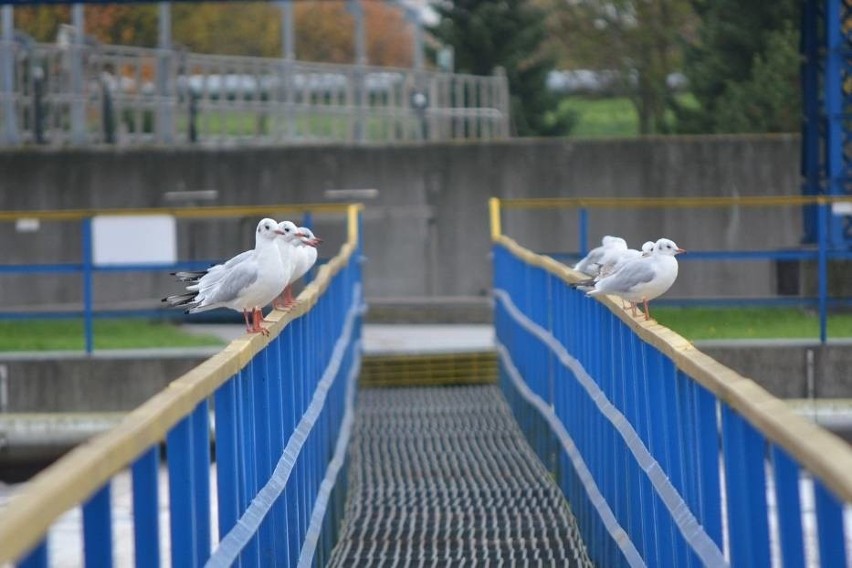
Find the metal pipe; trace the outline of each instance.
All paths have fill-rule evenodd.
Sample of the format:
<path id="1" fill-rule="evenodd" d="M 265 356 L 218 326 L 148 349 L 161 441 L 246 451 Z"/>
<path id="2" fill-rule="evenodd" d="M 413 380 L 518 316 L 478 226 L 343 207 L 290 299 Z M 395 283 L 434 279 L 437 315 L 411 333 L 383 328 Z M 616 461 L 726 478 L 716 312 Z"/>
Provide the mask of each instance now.
<path id="1" fill-rule="evenodd" d="M 2 65 L 2 89 L 4 133 L 4 138 L 7 145 L 16 145 L 19 141 L 15 100 L 14 69 L 15 62 L 14 27 L 14 8 L 10 5 L 3 5 L 2 10 L 2 39 L 0 39 L 0 65 Z"/>
<path id="2" fill-rule="evenodd" d="M 161 1 L 158 5 L 158 63 L 156 83 L 159 100 L 157 107 L 157 138 L 160 143 L 173 143 L 173 118 L 171 106 L 173 102 L 170 91 L 171 57 L 172 42 L 171 35 L 171 3 Z"/>
<path id="3" fill-rule="evenodd" d="M 83 3 L 72 5 L 72 26 L 74 30 L 72 41 L 69 47 L 70 61 L 69 69 L 72 89 L 70 114 L 71 126 L 71 143 L 75 145 L 85 145 L 88 140 L 85 115 L 85 98 L 83 74 L 83 52 L 85 45 L 85 15 Z"/>

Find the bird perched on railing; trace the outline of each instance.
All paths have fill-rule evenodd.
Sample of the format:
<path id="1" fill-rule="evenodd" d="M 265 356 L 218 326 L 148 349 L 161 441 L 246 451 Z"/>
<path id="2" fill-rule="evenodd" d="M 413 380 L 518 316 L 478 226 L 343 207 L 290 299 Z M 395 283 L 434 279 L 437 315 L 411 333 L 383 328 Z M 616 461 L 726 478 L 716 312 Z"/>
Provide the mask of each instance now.
<path id="1" fill-rule="evenodd" d="M 594 248 L 582 259 L 575 264 L 573 269 L 593 277 L 598 276 L 601 268 L 616 261 L 619 255 L 628 249 L 627 243 L 623 238 L 607 235 L 602 238 L 602 242 L 601 246 Z"/>
<path id="2" fill-rule="evenodd" d="M 247 332 L 269 334 L 260 324 L 263 318 L 262 309 L 276 297 L 281 288 L 281 283 L 289 280 L 293 267 L 282 261 L 282 257 L 276 241 L 282 239 L 287 242 L 296 242 L 303 236 L 292 222 L 278 223 L 272 219 L 267 218 L 260 221 L 256 229 L 255 248 L 244 252 L 223 263 L 202 271 L 190 271 L 173 273 L 179 280 L 190 283 L 187 287 L 187 293 L 168 296 L 162 300 L 173 307 L 187 307 L 186 313 L 193 313 L 219 308 L 229 308 L 243 313 Z M 252 315 L 252 323 L 249 322 L 249 311 Z"/>
<path id="3" fill-rule="evenodd" d="M 286 309 L 291 307 L 296 304 L 292 294 L 292 285 L 306 274 L 315 265 L 318 255 L 317 246 L 324 241 L 320 238 L 316 237 L 310 228 L 304 227 L 299 227 L 298 230 L 300 236 L 299 240 L 293 242 L 294 254 L 294 266 L 290 278 L 286 281 L 285 286 L 281 293 L 274 301 L 273 306 L 277 309 Z"/>
<path id="4" fill-rule="evenodd" d="M 598 263 L 598 273 L 596 276 L 569 284 L 573 287 L 583 291 L 587 291 L 591 289 L 597 281 L 619 270 L 624 264 L 633 259 L 649 255 L 653 250 L 655 243 L 651 241 L 646 241 L 642 246 L 641 250 L 632 249 L 628 248 L 614 254 L 607 254 L 606 263 Z"/>
<path id="5" fill-rule="evenodd" d="M 649 302 L 665 293 L 676 280 L 678 273 L 678 264 L 675 255 L 686 252 L 669 239 L 662 238 L 657 240 L 650 254 L 628 260 L 612 273 L 599 279 L 586 294 L 591 296 L 606 294 L 616 295 L 632 304 L 632 315 L 636 316 L 636 303 L 642 302 L 644 306 L 645 319 L 650 321 Z"/>

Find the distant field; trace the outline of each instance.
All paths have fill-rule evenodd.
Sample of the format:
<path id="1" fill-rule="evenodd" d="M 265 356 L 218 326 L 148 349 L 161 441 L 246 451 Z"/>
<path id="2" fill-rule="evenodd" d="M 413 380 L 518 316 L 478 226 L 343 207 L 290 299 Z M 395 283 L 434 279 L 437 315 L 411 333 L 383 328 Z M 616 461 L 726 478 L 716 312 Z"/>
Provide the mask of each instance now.
<path id="1" fill-rule="evenodd" d="M 631 137 L 639 135 L 638 115 L 633 104 L 627 97 L 618 97 L 596 98 L 577 96 L 570 96 L 561 101 L 560 111 L 575 111 L 578 115 L 578 123 L 572 131 L 571 136 L 583 138 L 592 137 Z M 691 95 L 679 95 L 680 104 L 691 105 L 697 104 Z"/>
<path id="2" fill-rule="evenodd" d="M 176 325 L 164 322 L 153 322 L 137 319 L 96 320 L 94 328 L 95 349 L 153 348 L 172 347 L 193 347 L 222 345 L 223 341 L 216 337 L 190 334 L 183 332 Z M 37 321 L 0 321 L 0 351 L 84 350 L 83 324 L 82 320 L 39 320 Z"/>
<path id="3" fill-rule="evenodd" d="M 815 313 L 793 308 L 654 308 L 652 305 L 651 314 L 660 324 L 670 328 L 690 340 L 711 339 L 735 339 L 806 338 L 815 339 L 819 337 L 819 319 Z M 829 338 L 852 337 L 852 313 L 829 315 L 828 326 L 828 334 Z"/>

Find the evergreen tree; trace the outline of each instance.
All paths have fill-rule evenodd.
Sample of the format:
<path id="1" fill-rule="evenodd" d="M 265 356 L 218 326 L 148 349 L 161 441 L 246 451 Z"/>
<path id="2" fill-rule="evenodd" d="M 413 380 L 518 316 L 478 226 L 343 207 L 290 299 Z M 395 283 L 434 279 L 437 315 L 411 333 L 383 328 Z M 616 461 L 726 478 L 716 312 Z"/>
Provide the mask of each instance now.
<path id="1" fill-rule="evenodd" d="M 520 136 L 567 134 L 573 121 L 570 115 L 557 115 L 558 98 L 546 88 L 546 81 L 549 71 L 553 69 L 555 60 L 546 48 L 547 30 L 544 13 L 529 0 L 451 0 L 433 5 L 442 19 L 429 30 L 441 43 L 454 48 L 455 68 L 457 72 L 490 76 L 498 66 L 504 69 L 509 85 L 511 100 L 511 113 L 516 132 Z"/>
<path id="2" fill-rule="evenodd" d="M 792 124 L 785 117 L 798 117 L 800 101 L 798 90 L 799 59 L 796 50 L 798 44 L 799 4 L 796 0 L 781 0 L 777 2 L 743 2 L 739 0 L 694 0 L 694 6 L 701 19 L 697 41 L 687 47 L 684 70 L 697 103 L 697 108 L 678 108 L 678 131 L 689 133 L 795 130 L 798 125 L 796 118 Z M 781 92 L 785 93 L 783 97 L 775 96 Z"/>

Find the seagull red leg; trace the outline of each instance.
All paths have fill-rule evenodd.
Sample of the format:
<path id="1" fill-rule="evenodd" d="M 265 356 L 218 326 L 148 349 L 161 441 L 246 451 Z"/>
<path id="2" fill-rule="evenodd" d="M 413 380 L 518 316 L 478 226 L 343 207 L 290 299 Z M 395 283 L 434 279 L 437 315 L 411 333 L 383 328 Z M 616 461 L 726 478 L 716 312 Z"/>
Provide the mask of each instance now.
<path id="1" fill-rule="evenodd" d="M 248 310 L 243 310 L 243 313 L 246 326 L 246 330 L 247 334 L 252 332 L 252 327 L 249 322 Z"/>
<path id="2" fill-rule="evenodd" d="M 650 320 L 650 316 L 649 305 L 647 300 L 643 300 L 644 306 L 645 318 L 646 322 Z"/>

